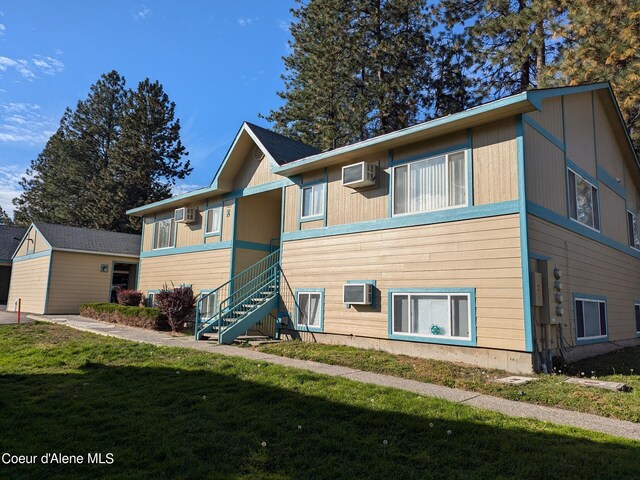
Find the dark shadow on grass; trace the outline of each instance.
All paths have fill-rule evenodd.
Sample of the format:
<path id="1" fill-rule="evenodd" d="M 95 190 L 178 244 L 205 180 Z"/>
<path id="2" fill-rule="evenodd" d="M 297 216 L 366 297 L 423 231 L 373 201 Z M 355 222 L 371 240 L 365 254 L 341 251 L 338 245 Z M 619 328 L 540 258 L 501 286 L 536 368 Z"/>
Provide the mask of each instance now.
<path id="1" fill-rule="evenodd" d="M 296 384 L 289 390 L 240 379 L 232 366 L 228 366 L 229 375 L 203 370 L 179 371 L 162 368 L 120 367 L 89 363 L 80 374 L 0 376 L 0 452 L 40 455 L 48 451 L 85 455 L 89 452 L 114 453 L 114 465 L 35 465 L 12 467 L 0 464 L 0 478 L 129 478 L 133 479 L 202 478 L 346 478 L 414 479 L 437 478 L 525 478 L 529 479 L 604 478 L 636 478 L 640 469 L 640 447 L 630 442 L 595 442 L 582 437 L 513 427 L 506 418 L 493 424 L 481 423 L 484 414 L 456 407 L 452 411 L 465 410 L 451 418 L 452 405 L 431 399 L 418 399 L 415 395 L 348 383 L 341 379 L 326 379 L 310 373 L 292 371 Z M 294 391 L 315 385 L 347 389 L 369 401 L 418 405 L 409 414 L 377 410 L 364 405 L 357 407 Z M 280 375 L 279 367 L 262 366 L 265 374 Z M 218 371 L 226 371 L 223 362 Z"/>

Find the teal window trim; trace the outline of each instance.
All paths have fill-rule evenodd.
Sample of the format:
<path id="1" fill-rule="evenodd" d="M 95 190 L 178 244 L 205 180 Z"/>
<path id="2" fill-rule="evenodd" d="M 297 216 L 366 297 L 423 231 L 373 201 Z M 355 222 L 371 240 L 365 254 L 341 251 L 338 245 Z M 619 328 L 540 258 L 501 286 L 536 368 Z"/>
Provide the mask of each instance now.
<path id="1" fill-rule="evenodd" d="M 52 252 L 52 249 L 49 249 L 31 254 L 19 256 L 14 257 L 12 260 L 14 262 L 19 262 L 38 258 L 43 257 L 50 256 Z"/>
<path id="2" fill-rule="evenodd" d="M 304 183 L 299 186 L 298 228 L 299 230 L 302 223 L 323 220 L 323 225 L 326 225 L 327 201 L 327 184 L 326 173 L 325 178 L 316 180 L 310 182 Z M 302 213 L 303 209 L 304 195 L 303 193 L 305 189 L 313 187 L 321 184 L 323 198 L 321 204 L 323 209 L 322 213 L 308 216 L 303 216 Z"/>
<path id="3" fill-rule="evenodd" d="M 429 225 L 456 221 L 505 215 L 519 213 L 518 201 L 513 200 L 499 203 L 455 208 L 445 210 L 396 216 L 391 218 L 382 218 L 377 220 L 338 225 L 283 233 L 283 241 L 288 241 L 348 234 L 385 230 L 404 227 Z"/>
<path id="4" fill-rule="evenodd" d="M 467 150 L 470 146 L 468 135 L 466 143 L 461 143 L 438 149 L 425 151 L 411 156 L 398 158 L 390 160 L 390 166 L 394 167 L 403 165 L 417 161 L 428 159 L 435 157 L 454 153 Z"/>
<path id="5" fill-rule="evenodd" d="M 582 178 L 590 183 L 597 188 L 599 187 L 599 183 L 598 179 L 589 173 L 581 167 L 567 157 L 567 168 L 573 171 L 582 177 Z"/>
<path id="6" fill-rule="evenodd" d="M 390 288 L 388 291 L 388 338 L 394 340 L 462 346 L 477 346 L 476 319 L 476 288 L 444 287 L 442 288 Z M 442 294 L 450 295 L 463 294 L 468 296 L 469 308 L 469 330 L 470 336 L 468 339 L 452 337 L 427 336 L 412 334 L 398 333 L 394 333 L 393 329 L 394 295 L 401 295 L 404 294 Z"/>
<path id="7" fill-rule="evenodd" d="M 178 225 L 173 218 L 173 212 L 170 217 L 167 213 L 167 215 L 163 215 L 163 218 L 154 218 L 152 230 L 152 240 L 151 251 L 164 251 L 173 249 L 177 248 L 178 241 L 177 237 L 178 231 Z M 155 246 L 156 242 L 157 226 L 159 222 L 163 222 L 168 220 L 173 221 L 174 226 L 173 227 L 174 231 L 173 236 L 173 244 L 166 247 L 162 247 L 156 248 Z"/>
<path id="8" fill-rule="evenodd" d="M 294 291 L 294 328 L 298 331 L 320 333 L 324 332 L 325 288 L 301 288 Z M 300 325 L 298 321 L 299 309 L 298 296 L 302 293 L 320 293 L 320 323 L 319 327 L 304 325 Z"/>
<path id="9" fill-rule="evenodd" d="M 607 297 L 599 295 L 577 293 L 573 293 L 574 325 L 575 331 L 576 345 L 585 345 L 608 342 L 609 334 L 609 327 L 608 322 L 609 318 L 608 311 Z M 586 337 L 578 338 L 577 334 L 578 330 L 578 324 L 576 304 L 579 300 L 604 303 L 605 307 L 605 323 L 606 333 L 607 334 L 595 337 Z"/>
<path id="10" fill-rule="evenodd" d="M 147 306 L 149 308 L 155 308 L 152 303 L 149 302 L 150 298 L 149 299 L 149 295 L 155 295 L 161 291 L 158 289 L 154 289 L 152 290 L 147 290 L 145 294 L 145 306 Z"/>
<path id="11" fill-rule="evenodd" d="M 471 200 L 472 196 L 471 191 L 473 182 L 470 151 L 468 143 L 456 145 L 457 148 L 450 147 L 446 149 L 442 149 L 435 154 L 431 152 L 414 156 L 409 159 L 403 159 L 394 163 L 391 172 L 389 180 L 391 184 L 395 184 L 395 169 L 402 166 L 409 165 L 416 162 L 433 159 L 439 156 L 447 156 L 448 163 L 448 156 L 457 153 L 463 153 L 465 157 L 466 180 L 465 204 L 452 206 L 432 210 L 402 213 L 400 214 L 395 213 L 395 200 L 392 196 L 391 202 L 392 208 L 392 217 L 410 216 L 415 215 L 451 210 L 473 206 Z M 411 182 L 407 179 L 407 192 L 411 192 L 409 186 Z M 446 185 L 450 183 L 447 176 Z M 395 185 L 393 185 L 392 191 L 395 191 Z"/>
<path id="12" fill-rule="evenodd" d="M 224 211 L 224 207 L 222 202 L 218 202 L 215 204 L 206 206 L 203 212 L 203 224 L 204 238 L 215 237 L 221 237 L 222 233 L 222 228 Z M 219 209 L 220 211 L 219 221 L 217 227 L 217 229 L 211 232 L 207 231 L 209 227 L 208 222 L 208 212 L 215 209 Z"/>
<path id="13" fill-rule="evenodd" d="M 602 228 L 602 205 L 600 197 L 600 190 L 598 181 L 572 162 L 567 159 L 567 163 L 568 165 L 566 173 L 567 195 L 567 215 L 569 220 L 601 234 Z M 592 187 L 596 189 L 596 199 L 598 207 L 598 228 L 592 227 L 571 217 L 571 190 L 570 185 L 569 172 L 581 177 L 583 181 L 589 183 Z M 576 187 L 576 205 L 578 205 L 577 190 L 577 184 Z M 581 172 L 585 173 L 586 178 Z"/>
<path id="14" fill-rule="evenodd" d="M 471 206 L 474 205 L 474 192 L 473 169 L 473 138 L 472 129 L 468 128 L 466 132 L 466 150 L 467 172 L 467 205 Z"/>

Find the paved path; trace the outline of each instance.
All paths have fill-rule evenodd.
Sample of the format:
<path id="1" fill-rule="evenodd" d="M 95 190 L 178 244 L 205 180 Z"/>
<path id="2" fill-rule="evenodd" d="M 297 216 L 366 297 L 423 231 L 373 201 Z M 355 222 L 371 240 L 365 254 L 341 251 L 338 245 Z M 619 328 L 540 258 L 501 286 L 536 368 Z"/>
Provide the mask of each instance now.
<path id="1" fill-rule="evenodd" d="M 200 341 L 194 341 L 193 337 L 175 336 L 166 333 L 107 323 L 78 316 L 50 316 L 28 315 L 32 319 L 65 325 L 76 329 L 118 338 L 162 346 L 171 346 L 184 347 L 227 356 L 234 356 L 297 368 L 336 377 L 341 377 L 356 381 L 405 390 L 425 396 L 439 398 L 479 408 L 497 412 L 514 417 L 532 418 L 561 425 L 576 427 L 640 441 L 640 424 L 583 413 L 503 399 L 478 393 L 380 374 L 366 372 L 346 367 L 284 357 L 263 353 L 255 350 Z"/>
<path id="2" fill-rule="evenodd" d="M 13 324 L 17 323 L 17 314 L 13 312 L 6 312 L 3 307 L 0 311 L 0 325 L 4 325 Z M 23 313 L 21 316 L 21 323 L 32 323 L 32 321 L 27 318 L 26 314 Z"/>

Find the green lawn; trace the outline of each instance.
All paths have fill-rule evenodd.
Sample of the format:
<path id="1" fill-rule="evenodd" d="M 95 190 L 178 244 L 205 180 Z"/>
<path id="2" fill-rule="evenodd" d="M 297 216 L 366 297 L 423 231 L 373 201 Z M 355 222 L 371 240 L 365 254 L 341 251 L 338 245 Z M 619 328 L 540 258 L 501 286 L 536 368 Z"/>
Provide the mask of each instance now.
<path id="1" fill-rule="evenodd" d="M 636 478 L 640 469 L 640 443 L 539 422 L 512 418 L 388 388 L 372 386 L 273 365 L 176 348 L 162 348 L 93 335 L 54 325 L 35 324 L 0 327 L 0 451 L 21 454 L 111 452 L 115 457 L 114 465 L 0 466 L 0 478 L 90 478 L 137 479 L 268 478 L 313 479 L 536 478 L 555 479 L 578 478 Z"/>
<path id="2" fill-rule="evenodd" d="M 259 351 L 283 356 L 345 366 L 358 369 L 479 392 L 514 400 L 553 406 L 632 421 L 640 423 L 640 347 L 623 349 L 616 352 L 574 364 L 568 367 L 568 371 L 561 371 L 552 375 L 534 375 L 538 380 L 524 386 L 508 386 L 497 384 L 493 380 L 510 374 L 506 372 L 447 362 L 397 355 L 374 350 L 367 350 L 350 347 L 292 341 L 260 346 Z M 629 392 L 624 393 L 579 386 L 564 383 L 567 374 L 627 383 L 633 389 Z"/>

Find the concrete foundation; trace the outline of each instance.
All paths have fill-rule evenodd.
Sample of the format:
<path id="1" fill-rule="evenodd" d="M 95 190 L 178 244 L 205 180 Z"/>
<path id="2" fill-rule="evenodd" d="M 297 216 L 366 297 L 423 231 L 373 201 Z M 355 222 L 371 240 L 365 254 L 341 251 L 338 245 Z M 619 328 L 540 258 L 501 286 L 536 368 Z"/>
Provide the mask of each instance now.
<path id="1" fill-rule="evenodd" d="M 631 339 L 617 340 L 613 342 L 607 342 L 575 346 L 569 351 L 563 350 L 563 355 L 566 360 L 570 362 L 574 362 L 582 359 L 605 354 L 622 348 L 640 346 L 640 338 L 633 338 Z"/>

